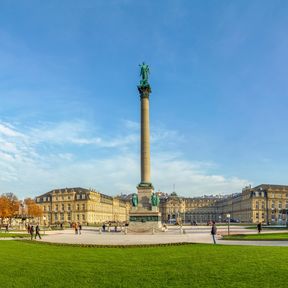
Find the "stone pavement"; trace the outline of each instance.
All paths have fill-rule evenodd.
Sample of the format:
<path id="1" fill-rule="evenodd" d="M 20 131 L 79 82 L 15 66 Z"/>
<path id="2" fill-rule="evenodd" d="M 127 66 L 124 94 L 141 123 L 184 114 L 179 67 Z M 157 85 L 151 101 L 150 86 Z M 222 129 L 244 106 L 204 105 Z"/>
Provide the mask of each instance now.
<path id="1" fill-rule="evenodd" d="M 180 243 L 196 243 L 213 244 L 212 238 L 210 234 L 211 227 L 203 226 L 187 226 L 183 227 L 184 233 L 180 234 L 180 228 L 176 226 L 170 226 L 167 232 L 158 232 L 154 234 L 143 234 L 129 233 L 126 235 L 122 232 L 105 232 L 100 234 L 98 228 L 84 227 L 81 235 L 76 235 L 72 229 L 56 231 L 45 231 L 46 235 L 42 239 L 36 241 L 45 242 L 57 243 L 76 244 L 109 245 L 134 245 Z M 227 245 L 245 245 L 268 246 L 288 246 L 288 241 L 238 241 L 218 240 L 217 243 Z M 233 226 L 229 229 L 231 234 L 254 234 L 257 230 L 248 230 L 238 226 Z M 227 226 L 220 226 L 218 229 L 218 233 L 222 235 L 227 234 Z M 277 231 L 265 231 L 262 233 L 277 233 Z"/>

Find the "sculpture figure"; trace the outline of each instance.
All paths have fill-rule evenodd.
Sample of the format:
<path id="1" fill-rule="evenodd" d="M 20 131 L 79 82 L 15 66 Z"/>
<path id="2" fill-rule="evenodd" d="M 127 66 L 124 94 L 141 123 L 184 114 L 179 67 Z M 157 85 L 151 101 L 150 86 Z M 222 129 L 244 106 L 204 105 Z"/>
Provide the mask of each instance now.
<path id="1" fill-rule="evenodd" d="M 140 75 L 142 79 L 141 78 L 140 85 L 142 86 L 146 86 L 150 85 L 148 83 L 148 76 L 150 73 L 149 66 L 143 62 L 140 66 Z"/>
<path id="2" fill-rule="evenodd" d="M 156 193 L 153 193 L 151 196 L 151 202 L 152 206 L 159 206 L 160 200 Z"/>
<path id="3" fill-rule="evenodd" d="M 132 196 L 132 205 L 133 207 L 137 207 L 138 205 L 138 195 L 134 193 Z"/>

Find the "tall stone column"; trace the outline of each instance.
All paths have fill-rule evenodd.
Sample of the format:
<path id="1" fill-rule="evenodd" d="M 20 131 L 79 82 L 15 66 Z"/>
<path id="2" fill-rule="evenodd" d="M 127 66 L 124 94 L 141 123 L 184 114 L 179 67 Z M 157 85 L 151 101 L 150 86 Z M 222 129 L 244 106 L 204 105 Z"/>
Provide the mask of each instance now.
<path id="1" fill-rule="evenodd" d="M 140 74 L 142 77 L 138 90 L 140 95 L 141 107 L 140 111 L 141 113 L 141 156 L 140 154 L 141 162 L 141 182 L 137 185 L 138 194 L 134 193 L 132 199 L 132 207 L 129 218 L 129 229 L 133 232 L 146 232 L 161 228 L 161 214 L 159 211 L 159 197 L 154 192 L 154 188 L 151 182 L 150 173 L 150 143 L 149 110 L 149 97 L 151 90 L 148 80 L 149 68 L 144 62 L 141 66 L 141 70 Z"/>
<path id="2" fill-rule="evenodd" d="M 141 104 L 141 183 L 145 185 L 150 184 L 151 184 L 150 173 L 150 135 L 149 112 L 149 95 L 151 91 L 150 86 L 146 87 L 143 87 L 139 86 L 138 89 L 140 94 Z"/>

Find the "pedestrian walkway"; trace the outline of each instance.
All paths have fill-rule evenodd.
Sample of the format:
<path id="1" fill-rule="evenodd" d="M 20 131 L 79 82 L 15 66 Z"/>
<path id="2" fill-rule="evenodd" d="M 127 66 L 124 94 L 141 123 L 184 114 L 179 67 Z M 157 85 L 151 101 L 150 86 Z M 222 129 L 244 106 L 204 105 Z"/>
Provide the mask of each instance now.
<path id="1" fill-rule="evenodd" d="M 113 246 L 136 245 L 143 245 L 183 243 L 195 243 L 212 244 L 213 242 L 210 233 L 211 227 L 203 226 L 193 227 L 189 226 L 188 228 L 183 227 L 182 231 L 177 227 L 169 227 L 168 232 L 159 232 L 155 234 L 128 234 L 126 235 L 122 232 L 105 232 L 99 233 L 99 230 L 95 228 L 83 229 L 81 235 L 75 235 L 74 230 L 49 231 L 42 239 L 36 241 L 43 242 L 73 244 L 98 245 L 109 245 Z M 288 241 L 257 241 L 221 240 L 217 239 L 217 244 L 226 245 L 245 245 L 268 246 L 288 246 Z M 237 226 L 231 227 L 230 234 L 254 234 L 255 230 L 249 230 Z M 222 234 L 227 234 L 227 227 L 220 227 L 218 229 L 218 233 Z M 262 233 L 271 233 L 270 231 Z"/>

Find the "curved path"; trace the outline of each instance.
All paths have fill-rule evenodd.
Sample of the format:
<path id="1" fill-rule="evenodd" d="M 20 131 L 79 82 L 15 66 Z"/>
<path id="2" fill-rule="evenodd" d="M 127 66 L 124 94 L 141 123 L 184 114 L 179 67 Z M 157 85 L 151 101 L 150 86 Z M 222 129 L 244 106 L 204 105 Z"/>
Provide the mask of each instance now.
<path id="1" fill-rule="evenodd" d="M 160 232 L 153 234 L 136 234 L 129 233 L 126 235 L 122 232 L 111 232 L 99 233 L 99 230 L 95 228 L 84 228 L 81 235 L 75 235 L 74 231 L 69 229 L 60 231 L 46 231 L 46 235 L 42 239 L 36 241 L 43 242 L 74 244 L 107 245 L 115 246 L 118 245 L 143 245 L 177 243 L 196 243 L 213 244 L 213 243 L 210 233 L 210 227 L 204 226 L 190 227 L 192 226 L 183 227 L 184 233 L 181 234 L 179 227 L 173 226 L 169 228 L 167 232 Z M 217 240 L 217 244 L 232 245 L 245 245 L 268 246 L 288 246 L 288 241 L 248 241 L 226 240 L 221 240 Z M 237 226 L 232 226 L 230 230 L 231 234 L 255 234 L 255 230 L 250 230 Z M 227 235 L 227 227 L 223 226 L 218 228 L 218 233 L 222 235 Z M 264 233 L 274 233 L 269 231 Z M 283 232 L 283 230 L 278 232 Z"/>

